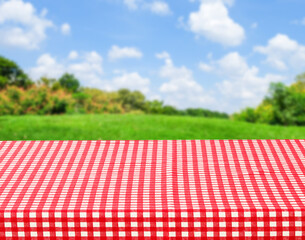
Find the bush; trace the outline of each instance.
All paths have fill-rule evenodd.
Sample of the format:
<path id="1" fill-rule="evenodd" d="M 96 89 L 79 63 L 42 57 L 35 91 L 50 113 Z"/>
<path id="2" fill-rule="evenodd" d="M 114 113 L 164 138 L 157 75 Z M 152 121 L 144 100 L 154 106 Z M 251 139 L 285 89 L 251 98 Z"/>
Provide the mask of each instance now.
<path id="1" fill-rule="evenodd" d="M 188 108 L 187 110 L 186 108 L 186 115 L 195 116 L 204 117 L 213 118 L 229 118 L 229 115 L 225 113 L 223 113 L 212 111 L 205 109 L 198 108 L 196 109 L 192 108 Z"/>
<path id="2" fill-rule="evenodd" d="M 235 114 L 233 115 L 233 119 L 239 121 L 245 121 L 253 123 L 257 121 L 257 116 L 255 110 L 256 109 L 251 108 L 247 108 L 243 110 L 238 114 Z"/>
<path id="3" fill-rule="evenodd" d="M 169 115 L 179 115 L 180 112 L 174 107 L 172 106 L 164 106 L 162 110 L 162 114 Z"/>
<path id="4" fill-rule="evenodd" d="M 163 110 L 163 103 L 162 101 L 154 100 L 152 101 L 147 101 L 145 107 L 145 113 L 152 114 L 161 114 Z"/>
<path id="5" fill-rule="evenodd" d="M 266 101 L 264 101 L 261 105 L 260 104 L 256 110 L 255 109 L 257 119 L 255 120 L 260 123 L 275 124 L 274 110 L 273 105 L 269 103 Z"/>
<path id="6" fill-rule="evenodd" d="M 64 99 L 60 99 L 56 97 L 53 98 L 54 105 L 52 107 L 51 113 L 54 114 L 61 114 L 66 113 L 68 105 L 67 101 Z"/>

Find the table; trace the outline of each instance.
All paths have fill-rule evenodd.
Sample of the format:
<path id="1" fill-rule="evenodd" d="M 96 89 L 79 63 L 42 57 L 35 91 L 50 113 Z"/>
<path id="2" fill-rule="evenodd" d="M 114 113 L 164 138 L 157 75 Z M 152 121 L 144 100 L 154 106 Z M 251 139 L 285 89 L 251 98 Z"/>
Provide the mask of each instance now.
<path id="1" fill-rule="evenodd" d="M 16 142 L 6 141 L 0 142 L 0 239 L 96 239 L 100 238 L 115 239 L 166 239 L 170 238 L 185 239 L 299 239 L 305 238 L 305 140 L 188 140 L 186 141 L 20 141 Z"/>

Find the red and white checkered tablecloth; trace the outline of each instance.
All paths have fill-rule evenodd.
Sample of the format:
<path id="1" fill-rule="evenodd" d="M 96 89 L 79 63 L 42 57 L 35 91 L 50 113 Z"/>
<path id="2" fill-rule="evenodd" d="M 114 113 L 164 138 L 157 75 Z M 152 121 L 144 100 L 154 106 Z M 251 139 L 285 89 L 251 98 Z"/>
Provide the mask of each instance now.
<path id="1" fill-rule="evenodd" d="M 0 142 L 0 239 L 94 239 L 103 238 L 112 239 L 166 239 L 171 238 L 188 239 L 305 239 L 305 140 L 239 140 L 209 141 L 192 140 L 188 141 L 40 141 Z"/>

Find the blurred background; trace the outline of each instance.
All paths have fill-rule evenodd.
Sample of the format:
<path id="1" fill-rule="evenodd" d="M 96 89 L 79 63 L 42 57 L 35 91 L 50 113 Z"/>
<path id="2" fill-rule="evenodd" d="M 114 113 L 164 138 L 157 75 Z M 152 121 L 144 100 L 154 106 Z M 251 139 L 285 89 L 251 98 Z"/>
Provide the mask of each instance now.
<path id="1" fill-rule="evenodd" d="M 189 139 L 276 139 L 305 138 L 305 13 L 305 2 L 301 0 L 272 0 L 268 1 L 232 0 L 91 0 L 84 1 L 17 0 L 0 0 L 0 140 L 46 140 Z"/>

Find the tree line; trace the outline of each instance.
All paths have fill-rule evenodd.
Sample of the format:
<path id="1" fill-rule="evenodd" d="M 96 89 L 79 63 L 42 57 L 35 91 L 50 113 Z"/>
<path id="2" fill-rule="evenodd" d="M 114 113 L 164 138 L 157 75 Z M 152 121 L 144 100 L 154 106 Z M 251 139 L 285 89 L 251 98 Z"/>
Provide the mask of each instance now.
<path id="1" fill-rule="evenodd" d="M 296 76 L 295 82 L 288 86 L 281 82 L 277 83 L 271 83 L 269 90 L 267 95 L 258 107 L 254 108 L 247 108 L 238 113 L 232 115 L 234 120 L 245 121 L 255 123 L 262 123 L 282 125 L 305 125 L 305 73 Z"/>
<path id="2" fill-rule="evenodd" d="M 156 100 L 150 101 L 139 91 L 131 91 L 127 89 L 121 89 L 117 91 L 108 92 L 95 88 L 89 88 L 82 86 L 79 81 L 73 74 L 65 73 L 58 79 L 43 77 L 38 81 L 33 81 L 15 62 L 4 57 L 0 56 L 0 115 L 13 115 L 36 114 L 42 115 L 51 114 L 70 114 L 77 113 L 81 114 L 92 113 L 135 113 L 194 116 L 216 118 L 229 118 L 228 114 L 200 108 L 192 108 L 181 110 L 169 105 L 165 105 L 162 101 Z"/>

